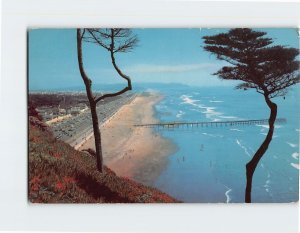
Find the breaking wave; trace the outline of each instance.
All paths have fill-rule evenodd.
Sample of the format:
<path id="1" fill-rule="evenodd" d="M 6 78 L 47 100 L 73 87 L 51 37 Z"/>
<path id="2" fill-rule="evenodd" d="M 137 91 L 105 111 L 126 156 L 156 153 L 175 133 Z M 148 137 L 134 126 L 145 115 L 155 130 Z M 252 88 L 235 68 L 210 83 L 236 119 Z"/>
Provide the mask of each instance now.
<path id="1" fill-rule="evenodd" d="M 297 144 L 292 143 L 288 142 L 286 142 L 289 146 L 293 148 L 297 147 Z"/>

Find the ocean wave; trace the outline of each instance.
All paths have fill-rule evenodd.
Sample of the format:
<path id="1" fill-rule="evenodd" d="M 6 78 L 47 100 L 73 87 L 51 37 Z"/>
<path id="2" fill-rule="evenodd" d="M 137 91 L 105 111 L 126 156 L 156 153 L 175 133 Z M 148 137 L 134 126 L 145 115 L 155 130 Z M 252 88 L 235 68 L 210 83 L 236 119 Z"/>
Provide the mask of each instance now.
<path id="1" fill-rule="evenodd" d="M 267 136 L 267 133 L 259 133 L 262 135 Z M 273 135 L 272 138 L 277 138 L 278 136 L 277 135 Z"/>
<path id="2" fill-rule="evenodd" d="M 261 127 L 265 129 L 269 129 L 269 125 L 265 124 L 267 125 L 257 124 L 256 125 L 256 126 Z M 284 126 L 279 125 L 275 125 L 274 128 L 281 128 Z"/>
<path id="3" fill-rule="evenodd" d="M 224 101 L 215 100 L 211 100 L 208 102 L 215 103 L 223 103 Z"/>
<path id="4" fill-rule="evenodd" d="M 180 118 L 183 114 L 184 116 L 185 112 L 180 110 L 179 111 L 176 115 L 177 118 Z"/>
<path id="5" fill-rule="evenodd" d="M 238 117 L 232 116 L 220 116 L 220 118 L 227 119 L 238 119 Z"/>
<path id="6" fill-rule="evenodd" d="M 244 130 L 236 129 L 237 128 L 232 128 L 228 130 L 234 131 L 243 132 L 244 132 Z"/>
<path id="7" fill-rule="evenodd" d="M 267 181 L 269 181 L 268 179 L 266 182 L 263 186 L 265 188 L 269 188 L 270 187 L 268 183 L 267 182 Z"/>
<path id="8" fill-rule="evenodd" d="M 230 195 L 228 194 L 233 190 L 225 185 L 224 186 L 227 190 L 225 193 L 226 199 L 226 203 L 230 203 L 231 199 Z"/>
<path id="9" fill-rule="evenodd" d="M 268 170 L 267 176 L 267 180 L 266 180 L 264 185 L 262 186 L 264 187 L 266 192 L 267 192 L 271 191 L 269 190 L 271 181 L 270 179 L 271 175 L 269 171 Z"/>
<path id="10" fill-rule="evenodd" d="M 204 109 L 206 110 L 202 112 L 205 113 L 213 113 L 216 111 L 213 111 L 217 108 L 213 107 L 208 107 L 203 105 L 199 105 L 199 108 Z"/>
<path id="11" fill-rule="evenodd" d="M 286 142 L 289 146 L 293 148 L 297 147 L 297 144 L 292 143 L 290 142 Z"/>
<path id="12" fill-rule="evenodd" d="M 269 189 L 267 188 L 264 190 L 267 192 L 269 192 Z"/>
<path id="13" fill-rule="evenodd" d="M 191 105 L 200 109 L 204 109 L 204 111 L 199 111 L 204 114 L 205 114 L 206 118 L 211 119 L 215 118 L 215 116 L 219 116 L 223 114 L 223 113 L 215 111 L 216 108 L 214 107 L 206 106 L 202 104 L 199 104 L 200 100 L 192 99 L 191 97 L 193 96 L 183 95 L 179 97 L 183 102 L 180 104 L 187 104 Z M 197 109 L 190 109 L 194 111 Z"/>
<path id="14" fill-rule="evenodd" d="M 179 97 L 181 98 L 179 99 L 183 100 L 182 104 L 189 104 L 195 106 L 200 106 L 197 104 L 195 104 L 201 100 L 195 100 L 191 98 L 193 96 L 183 95 Z"/>
<path id="15" fill-rule="evenodd" d="M 295 164 L 297 163 L 291 163 L 290 165 L 295 168 L 299 170 L 299 163 Z"/>
<path id="16" fill-rule="evenodd" d="M 201 102 L 200 100 L 192 99 L 192 96 L 184 95 L 183 95 L 179 97 L 183 102 L 180 104 L 188 104 L 200 109 L 204 109 L 204 111 L 200 111 L 201 113 L 205 114 L 205 116 L 206 118 L 211 120 L 214 119 L 213 121 L 219 121 L 219 119 L 215 117 L 217 116 L 219 117 L 223 115 L 223 113 L 222 112 L 218 112 L 216 111 L 216 107 L 206 106 L 202 104 L 198 103 Z M 198 111 L 194 108 L 190 110 L 197 111 Z M 228 116 L 228 118 L 233 118 L 233 116 Z M 225 115 L 224 118 L 227 118 Z"/>
<path id="17" fill-rule="evenodd" d="M 298 161 L 299 157 L 299 153 L 295 152 L 291 155 L 294 159 L 297 159 Z"/>
<path id="18" fill-rule="evenodd" d="M 218 137 L 222 138 L 225 136 L 218 134 L 209 134 L 204 132 L 204 133 L 201 134 L 212 137 Z"/>
<path id="19" fill-rule="evenodd" d="M 229 195 L 229 193 L 233 190 L 231 189 L 227 190 L 225 193 L 226 199 L 226 203 L 230 203 L 231 199 Z"/>
<path id="20" fill-rule="evenodd" d="M 213 107 L 200 106 L 202 107 L 199 107 L 207 110 L 201 112 L 204 113 L 206 117 L 206 118 L 211 119 L 218 119 L 216 118 L 215 117 L 215 116 L 219 116 L 223 114 L 223 113 L 215 111 L 215 108 Z"/>
<path id="21" fill-rule="evenodd" d="M 193 99 L 192 96 L 186 95 L 181 95 L 180 98 L 183 102 L 179 104 L 188 104 L 197 108 L 195 108 L 190 109 L 193 111 L 198 111 L 204 114 L 206 118 L 211 120 L 214 121 L 221 121 L 221 119 L 239 119 L 238 117 L 234 116 L 225 116 L 223 112 L 220 112 L 216 111 L 216 107 L 211 106 L 207 106 L 198 102 L 202 102 L 201 101 L 196 99 Z M 220 103 L 224 101 L 216 100 L 210 100 L 210 102 L 213 102 Z M 203 109 L 203 111 L 200 110 L 200 111 L 197 109 Z"/>
<path id="22" fill-rule="evenodd" d="M 243 149 L 246 154 L 250 157 L 252 156 L 249 152 L 247 148 L 243 145 L 242 144 L 238 139 L 236 139 L 236 143 Z"/>

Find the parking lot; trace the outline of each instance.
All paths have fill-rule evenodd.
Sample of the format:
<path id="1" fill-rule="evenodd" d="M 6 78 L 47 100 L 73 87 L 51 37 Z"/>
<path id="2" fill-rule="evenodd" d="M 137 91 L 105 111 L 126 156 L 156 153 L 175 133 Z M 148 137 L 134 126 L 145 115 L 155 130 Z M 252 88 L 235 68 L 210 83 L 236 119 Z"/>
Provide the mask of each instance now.
<path id="1" fill-rule="evenodd" d="M 71 117 L 63 121 L 55 123 L 51 125 L 51 130 L 54 134 L 56 138 L 66 142 L 70 144 L 71 146 L 75 146 L 83 141 L 87 139 L 87 138 L 93 131 L 92 120 L 90 110 L 89 110 Z M 129 93 L 131 94 L 123 94 L 123 95 L 108 99 L 105 101 L 101 101 L 97 106 L 97 112 L 100 126 L 105 122 L 119 110 L 122 106 L 131 102 L 135 98 L 136 94 Z"/>

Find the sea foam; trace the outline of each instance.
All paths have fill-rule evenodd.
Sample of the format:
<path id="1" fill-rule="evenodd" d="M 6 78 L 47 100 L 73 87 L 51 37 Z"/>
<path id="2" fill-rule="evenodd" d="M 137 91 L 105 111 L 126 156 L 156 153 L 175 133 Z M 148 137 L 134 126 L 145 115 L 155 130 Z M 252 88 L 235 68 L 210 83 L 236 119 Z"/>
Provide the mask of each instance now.
<path id="1" fill-rule="evenodd" d="M 206 106 L 202 104 L 199 104 L 200 100 L 198 100 L 192 99 L 192 96 L 185 95 L 181 95 L 180 98 L 183 102 L 180 104 L 188 104 L 201 109 L 203 109 L 205 110 L 200 112 L 204 114 L 205 114 L 206 118 L 210 119 L 214 121 L 217 121 L 220 120 L 214 117 L 219 116 L 223 114 L 223 113 L 215 111 L 216 108 L 214 107 Z"/>
<path id="2" fill-rule="evenodd" d="M 218 134 L 209 134 L 205 132 L 204 132 L 201 134 L 212 137 L 217 137 L 222 138 L 225 136 Z"/>
<path id="3" fill-rule="evenodd" d="M 223 103 L 224 101 L 215 100 L 211 100 L 208 102 L 215 103 Z"/>
<path id="4" fill-rule="evenodd" d="M 180 118 L 183 114 L 184 116 L 185 112 L 180 110 L 179 111 L 176 115 L 177 118 Z"/>
<path id="5" fill-rule="evenodd" d="M 295 164 L 297 163 L 291 163 L 290 165 L 295 168 L 299 170 L 299 163 Z"/>
<path id="6" fill-rule="evenodd" d="M 189 104 L 195 106 L 199 106 L 199 105 L 195 103 L 200 101 L 198 100 L 191 99 L 192 96 L 184 95 L 183 95 L 179 98 L 183 100 L 182 104 Z"/>
<path id="7" fill-rule="evenodd" d="M 229 194 L 232 190 L 232 189 L 228 187 L 225 185 L 224 185 L 226 189 L 227 187 L 227 191 L 225 193 L 226 199 L 226 203 L 230 203 L 231 199 L 230 195 Z"/>
<path id="8" fill-rule="evenodd" d="M 232 116 L 220 116 L 220 118 L 227 119 L 238 119 L 238 117 Z"/>
<path id="9" fill-rule="evenodd" d="M 296 152 L 291 155 L 293 158 L 298 160 L 299 158 L 299 153 Z"/>
<path id="10" fill-rule="evenodd" d="M 243 132 L 244 132 L 244 130 L 236 129 L 237 128 L 232 128 L 228 130 L 234 131 Z"/>
<path id="11" fill-rule="evenodd" d="M 269 129 L 269 125 L 265 124 L 267 125 L 257 124 L 255 125 L 263 128 L 268 129 Z M 282 128 L 282 126 L 280 125 L 275 125 L 274 128 Z"/>
<path id="12" fill-rule="evenodd" d="M 297 147 L 297 144 L 292 143 L 288 142 L 286 142 L 289 146 L 293 148 Z"/>
<path id="13" fill-rule="evenodd" d="M 267 133 L 260 132 L 262 133 L 259 134 L 266 136 L 267 136 Z M 271 136 L 274 138 L 275 138 L 279 137 L 276 135 Z"/>
<path id="14" fill-rule="evenodd" d="M 219 116 L 223 114 L 223 113 L 215 111 L 215 107 L 200 106 L 202 107 L 199 107 L 205 109 L 205 111 L 201 112 L 205 114 L 206 118 L 210 119 L 214 119 L 214 121 L 218 120 L 219 119 L 215 118 L 215 116 Z"/>
<path id="15" fill-rule="evenodd" d="M 251 155 L 246 147 L 243 145 L 241 143 L 238 139 L 236 139 L 236 143 L 240 146 L 249 157 L 251 157 Z"/>

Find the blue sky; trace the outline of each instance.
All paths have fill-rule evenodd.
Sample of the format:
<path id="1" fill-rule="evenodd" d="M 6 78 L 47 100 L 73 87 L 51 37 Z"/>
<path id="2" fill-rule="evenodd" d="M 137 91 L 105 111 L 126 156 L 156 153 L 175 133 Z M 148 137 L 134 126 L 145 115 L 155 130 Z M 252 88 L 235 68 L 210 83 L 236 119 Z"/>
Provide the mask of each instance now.
<path id="1" fill-rule="evenodd" d="M 211 75 L 226 63 L 218 60 L 212 55 L 204 51 L 201 47 L 203 44 L 202 36 L 208 35 L 212 35 L 228 30 L 224 29 L 215 29 L 134 29 L 134 33 L 139 37 L 139 44 L 132 52 L 116 54 L 116 60 L 118 65 L 125 73 L 131 77 L 133 83 L 147 83 L 151 82 L 176 83 L 181 83 L 196 86 L 233 86 L 237 82 L 220 80 L 215 76 Z M 78 69 L 76 39 L 76 29 L 34 29 L 29 31 L 29 90 L 42 90 L 83 86 L 83 83 Z M 101 84 L 112 84 L 122 82 L 113 68 L 111 62 L 108 52 L 99 46 L 89 43 L 84 43 L 83 50 L 84 65 L 87 73 L 94 83 Z M 267 32 L 269 37 L 274 38 L 274 43 L 299 48 L 299 41 L 296 29 L 259 29 Z"/>

